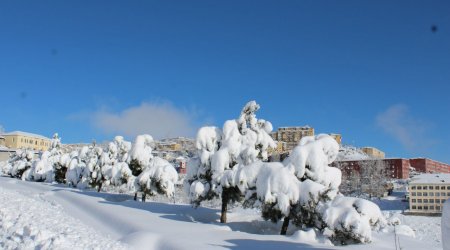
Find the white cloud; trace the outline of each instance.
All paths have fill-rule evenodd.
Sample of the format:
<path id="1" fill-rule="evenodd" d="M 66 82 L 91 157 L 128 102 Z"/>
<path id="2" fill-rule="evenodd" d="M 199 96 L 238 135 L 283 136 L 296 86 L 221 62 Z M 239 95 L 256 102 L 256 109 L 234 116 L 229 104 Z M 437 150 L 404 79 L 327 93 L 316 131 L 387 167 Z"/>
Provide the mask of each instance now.
<path id="1" fill-rule="evenodd" d="M 102 109 L 90 115 L 90 120 L 95 127 L 108 134 L 118 134 L 133 137 L 140 134 L 149 134 L 156 138 L 163 138 L 181 136 L 191 136 L 195 135 L 196 127 L 194 119 L 196 113 L 178 109 L 169 103 L 145 103 L 145 102 L 138 106 L 131 107 L 119 112 L 113 112 Z"/>
<path id="2" fill-rule="evenodd" d="M 430 125 L 416 118 L 411 115 L 407 106 L 403 104 L 398 104 L 390 107 L 383 112 L 377 115 L 376 119 L 377 125 L 381 128 L 388 134 L 399 142 L 408 150 L 412 151 L 416 151 L 424 148 L 434 143 L 430 138 L 426 136 L 426 131 Z"/>

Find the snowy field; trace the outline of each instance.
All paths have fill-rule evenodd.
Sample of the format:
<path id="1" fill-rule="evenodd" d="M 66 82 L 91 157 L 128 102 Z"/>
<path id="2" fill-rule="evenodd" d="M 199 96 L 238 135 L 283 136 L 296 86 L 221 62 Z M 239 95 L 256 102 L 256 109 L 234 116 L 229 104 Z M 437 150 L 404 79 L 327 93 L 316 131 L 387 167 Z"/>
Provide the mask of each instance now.
<path id="1" fill-rule="evenodd" d="M 28 182 L 0 176 L 0 249 L 128 249 L 306 249 L 395 249 L 393 228 L 388 228 L 381 232 L 374 233 L 373 242 L 365 245 L 331 246 L 327 241 L 310 237 L 291 226 L 288 231 L 288 236 L 277 235 L 281 226 L 262 220 L 258 211 L 236 207 L 229 212 L 229 224 L 219 224 L 220 209 L 202 208 L 195 209 L 190 206 L 169 200 L 165 201 L 135 202 L 130 195 L 99 193 L 92 191 L 83 191 L 52 184 Z M 400 201 L 399 197 L 394 196 L 377 202 L 386 214 L 392 214 L 414 230 L 411 232 L 401 226 L 396 226 L 400 246 L 404 249 L 441 249 L 440 217 L 403 216 L 398 213 L 406 203 Z"/>

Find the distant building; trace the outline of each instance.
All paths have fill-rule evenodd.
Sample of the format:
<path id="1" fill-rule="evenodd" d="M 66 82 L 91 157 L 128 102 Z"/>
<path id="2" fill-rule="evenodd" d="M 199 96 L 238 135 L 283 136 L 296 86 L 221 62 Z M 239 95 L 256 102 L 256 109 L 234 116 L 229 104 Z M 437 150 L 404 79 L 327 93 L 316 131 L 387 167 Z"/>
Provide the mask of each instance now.
<path id="1" fill-rule="evenodd" d="M 0 147 L 0 162 L 4 161 L 8 161 L 9 160 L 11 155 L 17 151 L 12 149 L 11 149 L 1 146 Z"/>
<path id="2" fill-rule="evenodd" d="M 290 151 L 295 147 L 296 147 L 301 139 L 302 138 L 306 136 L 314 136 L 314 128 L 308 126 L 304 126 L 302 127 L 281 127 L 276 131 L 271 133 L 272 138 L 276 141 L 285 143 L 285 151 Z"/>
<path id="3" fill-rule="evenodd" d="M 412 213 L 424 213 L 428 214 L 433 213 L 441 213 L 442 211 L 443 204 L 446 200 L 450 198 L 450 174 L 422 174 L 412 178 L 412 180 L 409 184 L 409 208 Z"/>
<path id="4" fill-rule="evenodd" d="M 372 147 L 362 147 L 361 150 L 368 155 L 372 157 L 381 159 L 385 158 L 385 153 L 382 151 L 376 148 Z"/>
<path id="5" fill-rule="evenodd" d="M 158 141 L 154 144 L 156 144 L 156 149 L 162 151 L 179 151 L 177 152 L 183 151 L 190 152 L 194 152 L 196 151 L 195 144 L 195 140 L 190 138 L 182 137 L 177 137 L 175 138 L 171 138 L 163 139 L 160 141 Z"/>
<path id="6" fill-rule="evenodd" d="M 0 135 L 0 148 L 1 146 L 5 147 L 5 137 L 4 137 Z"/>
<path id="7" fill-rule="evenodd" d="M 344 175 L 346 173 L 351 174 L 352 171 L 359 171 L 360 167 L 367 162 L 376 161 L 381 161 L 387 167 L 392 171 L 393 178 L 400 179 L 406 179 L 410 177 L 410 171 L 413 170 L 420 173 L 450 173 L 450 165 L 445 163 L 440 162 L 425 158 L 415 158 L 411 159 L 395 158 L 389 159 L 377 159 L 355 160 L 350 160 L 336 161 L 332 163 L 332 166 L 340 168 Z"/>
<path id="8" fill-rule="evenodd" d="M 157 142 L 156 145 L 157 150 L 162 151 L 181 151 L 182 149 L 182 148 L 181 144 L 174 142 Z"/>
<path id="9" fill-rule="evenodd" d="M 176 168 L 180 174 L 186 174 L 186 164 L 187 162 L 185 158 L 183 157 L 178 157 L 175 159 L 176 167 Z"/>
<path id="10" fill-rule="evenodd" d="M 5 133 L 0 136 L 4 137 L 4 143 L 6 147 L 14 149 L 32 149 L 38 151 L 44 151 L 48 149 L 50 145 L 50 139 L 46 137 L 40 135 L 19 131 L 13 131 L 15 132 Z"/>
<path id="11" fill-rule="evenodd" d="M 411 168 L 412 167 L 415 171 L 425 173 L 450 173 L 450 165 L 445 163 L 426 158 L 416 158 L 408 160 L 410 161 Z"/>
<path id="12" fill-rule="evenodd" d="M 276 154 L 283 154 L 281 153 L 287 152 L 287 146 L 286 142 L 279 141 L 275 141 L 276 145 L 277 145 L 276 148 L 273 148 L 269 147 L 268 150 L 269 155 Z"/>
<path id="13" fill-rule="evenodd" d="M 342 138 L 341 134 L 336 134 L 330 133 L 332 134 L 328 134 L 337 141 L 340 146 L 342 143 Z"/>

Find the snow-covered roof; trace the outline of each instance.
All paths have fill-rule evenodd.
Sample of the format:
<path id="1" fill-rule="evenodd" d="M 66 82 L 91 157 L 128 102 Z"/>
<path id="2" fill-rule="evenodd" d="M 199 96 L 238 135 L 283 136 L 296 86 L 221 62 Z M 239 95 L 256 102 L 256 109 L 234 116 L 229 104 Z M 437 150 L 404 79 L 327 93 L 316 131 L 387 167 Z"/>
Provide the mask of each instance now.
<path id="1" fill-rule="evenodd" d="M 20 131 L 12 131 L 14 132 L 5 133 L 1 135 L 0 136 L 11 136 L 15 135 L 31 137 L 37 138 L 39 139 L 50 140 L 50 139 L 41 135 L 31 133 Z"/>
<path id="2" fill-rule="evenodd" d="M 304 125 L 306 126 L 289 126 L 279 127 L 279 129 L 310 129 L 312 128 L 308 125 Z"/>
<path id="3" fill-rule="evenodd" d="M 411 180 L 410 184 L 436 184 L 449 183 L 450 185 L 450 174 L 421 174 L 412 178 L 412 182 Z"/>
<path id="4" fill-rule="evenodd" d="M 0 152 L 15 152 L 16 150 L 17 149 L 12 149 L 4 146 L 0 146 Z"/>

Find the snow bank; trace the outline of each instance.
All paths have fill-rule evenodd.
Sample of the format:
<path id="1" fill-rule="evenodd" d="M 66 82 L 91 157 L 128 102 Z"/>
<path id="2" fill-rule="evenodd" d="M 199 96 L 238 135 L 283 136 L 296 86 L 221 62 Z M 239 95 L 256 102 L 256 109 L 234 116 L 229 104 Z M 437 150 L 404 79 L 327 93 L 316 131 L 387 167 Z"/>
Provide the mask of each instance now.
<path id="1" fill-rule="evenodd" d="M 99 234 L 99 233 L 91 228 L 86 226 L 66 213 L 61 206 L 50 203 L 37 196 L 33 198 L 27 197 L 17 192 L 0 188 L 0 229 L 0 248 L 3 249 L 128 249 L 126 245 Z"/>
<path id="2" fill-rule="evenodd" d="M 318 243 L 330 246 L 334 246 L 333 245 L 330 240 L 321 233 L 316 229 L 314 229 L 310 228 L 310 229 L 296 231 L 290 238 L 301 243 L 311 243 L 316 244 Z"/>
<path id="3" fill-rule="evenodd" d="M 344 243 L 349 239 L 357 240 L 355 241 L 366 243 L 372 241 L 372 229 L 377 229 L 387 224 L 378 206 L 370 201 L 358 198 L 351 197 L 337 196 L 331 202 L 326 204 L 322 209 L 323 213 L 323 220 L 328 229 L 332 231 L 329 235 L 333 240 Z"/>

